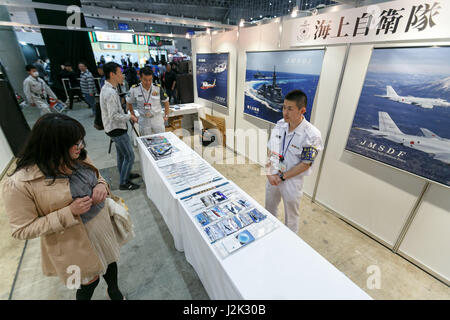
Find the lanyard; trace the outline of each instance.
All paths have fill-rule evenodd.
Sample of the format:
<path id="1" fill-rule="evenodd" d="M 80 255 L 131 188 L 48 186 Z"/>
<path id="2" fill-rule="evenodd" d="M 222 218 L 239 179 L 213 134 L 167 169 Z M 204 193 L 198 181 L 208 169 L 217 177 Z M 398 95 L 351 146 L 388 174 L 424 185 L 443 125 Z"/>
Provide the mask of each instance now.
<path id="1" fill-rule="evenodd" d="M 290 140 L 289 141 L 287 146 L 285 150 L 284 145 L 285 147 L 286 132 L 284 133 L 283 142 L 283 147 L 281 157 L 281 161 L 284 161 L 285 157 L 285 155 L 295 135 L 295 131 L 293 134 Z"/>
<path id="2" fill-rule="evenodd" d="M 44 86 L 43 82 L 40 81 L 39 78 L 35 78 L 35 82 L 36 80 L 40 85 L 41 83 L 41 95 L 44 95 Z"/>
<path id="3" fill-rule="evenodd" d="M 149 96 L 148 94 L 147 98 L 145 98 L 144 89 L 143 91 L 142 87 L 143 89 L 142 84 L 140 84 L 141 93 L 142 93 L 144 100 L 144 105 L 148 104 L 148 102 L 150 99 L 150 98 L 152 91 L 152 86 L 150 87 Z"/>

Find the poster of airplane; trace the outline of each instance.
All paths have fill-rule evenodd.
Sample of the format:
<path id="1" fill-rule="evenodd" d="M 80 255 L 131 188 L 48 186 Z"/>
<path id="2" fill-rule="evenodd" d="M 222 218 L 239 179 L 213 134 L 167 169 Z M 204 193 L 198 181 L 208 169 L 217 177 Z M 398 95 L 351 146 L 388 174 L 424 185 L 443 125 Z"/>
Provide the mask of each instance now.
<path id="1" fill-rule="evenodd" d="M 374 49 L 369 65 L 365 80 L 345 149 L 446 186 L 450 186 L 450 65 L 447 60 L 450 55 L 450 47 L 417 47 L 413 48 L 392 48 Z"/>
<path id="2" fill-rule="evenodd" d="M 196 59 L 196 69 L 197 91 L 198 97 L 211 101 L 226 107 L 228 106 L 227 99 L 228 90 L 227 86 L 228 80 L 228 53 L 211 53 L 207 54 L 197 54 Z"/>
<path id="3" fill-rule="evenodd" d="M 270 122 L 275 123 L 282 118 L 282 109 L 285 95 L 291 91 L 297 89 L 304 91 L 307 96 L 307 111 L 304 117 L 309 121 L 311 116 L 313 104 L 323 62 L 324 50 L 299 50 L 294 51 L 254 52 L 247 52 L 247 61 L 245 86 L 244 113 L 257 117 Z"/>

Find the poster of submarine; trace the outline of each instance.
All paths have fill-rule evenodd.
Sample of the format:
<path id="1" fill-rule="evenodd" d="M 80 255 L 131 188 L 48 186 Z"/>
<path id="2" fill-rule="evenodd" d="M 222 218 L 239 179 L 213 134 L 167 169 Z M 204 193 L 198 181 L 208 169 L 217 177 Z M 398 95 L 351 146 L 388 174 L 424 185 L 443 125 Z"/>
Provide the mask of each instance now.
<path id="1" fill-rule="evenodd" d="M 312 108 L 323 62 L 324 50 L 300 50 L 296 51 L 256 52 L 247 52 L 247 60 L 245 90 L 244 113 L 257 117 L 270 122 L 275 123 L 282 118 L 282 110 L 285 95 L 295 89 L 301 89 L 307 96 L 307 111 L 304 115 L 309 122 L 311 116 Z"/>
<path id="2" fill-rule="evenodd" d="M 448 58 L 450 57 L 450 47 L 424 47 L 420 48 L 404 48 L 374 49 L 368 68 L 364 84 L 345 149 L 444 185 L 450 187 L 450 66 Z"/>
<path id="3" fill-rule="evenodd" d="M 226 107 L 228 106 L 227 96 L 228 90 L 227 86 L 228 78 L 228 53 L 213 53 L 209 54 L 197 54 L 196 59 L 197 94 L 199 98 L 202 98 L 216 103 Z"/>

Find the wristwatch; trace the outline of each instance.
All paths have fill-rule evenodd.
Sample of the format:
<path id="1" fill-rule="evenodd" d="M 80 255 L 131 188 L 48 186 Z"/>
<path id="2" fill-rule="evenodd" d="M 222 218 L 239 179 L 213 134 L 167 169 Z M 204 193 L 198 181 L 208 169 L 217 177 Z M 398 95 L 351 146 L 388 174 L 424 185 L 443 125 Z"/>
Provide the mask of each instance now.
<path id="1" fill-rule="evenodd" d="M 279 172 L 278 174 L 281 180 L 284 181 L 285 181 L 284 174 L 283 172 Z"/>

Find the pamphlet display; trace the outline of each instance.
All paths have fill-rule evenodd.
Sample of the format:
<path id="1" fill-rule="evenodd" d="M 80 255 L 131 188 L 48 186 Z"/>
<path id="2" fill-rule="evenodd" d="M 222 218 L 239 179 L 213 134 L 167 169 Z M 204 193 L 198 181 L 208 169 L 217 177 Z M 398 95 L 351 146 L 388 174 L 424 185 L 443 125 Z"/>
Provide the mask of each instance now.
<path id="1" fill-rule="evenodd" d="M 192 157 L 185 160 L 173 163 L 164 163 L 164 165 L 159 167 L 166 180 L 170 185 L 175 194 L 182 194 L 191 190 L 223 179 L 220 175 L 203 160 L 197 157 Z"/>
<path id="2" fill-rule="evenodd" d="M 237 250 L 251 243 L 267 234 L 273 230 L 278 226 L 272 219 L 268 219 L 267 215 L 259 210 L 229 182 L 226 182 L 207 189 L 184 197 L 180 199 L 187 206 L 190 213 L 203 231 L 209 241 L 221 257 L 225 258 Z"/>
<path id="3" fill-rule="evenodd" d="M 179 150 L 171 144 L 164 136 L 153 136 L 147 137 L 140 138 L 152 156 L 156 161 L 170 157 L 173 153 Z"/>

